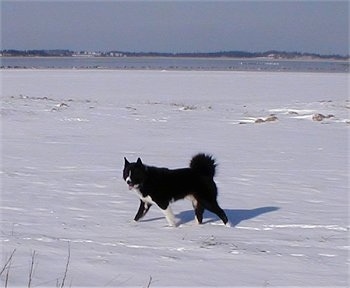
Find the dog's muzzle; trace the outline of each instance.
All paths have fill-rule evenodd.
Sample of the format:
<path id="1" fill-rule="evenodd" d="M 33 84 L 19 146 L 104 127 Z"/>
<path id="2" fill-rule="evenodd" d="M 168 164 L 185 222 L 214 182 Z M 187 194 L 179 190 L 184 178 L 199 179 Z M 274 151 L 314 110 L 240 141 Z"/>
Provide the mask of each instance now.
<path id="1" fill-rule="evenodd" d="M 127 178 L 126 182 L 129 187 L 130 190 L 133 189 L 134 185 L 131 180 L 128 180 Z"/>

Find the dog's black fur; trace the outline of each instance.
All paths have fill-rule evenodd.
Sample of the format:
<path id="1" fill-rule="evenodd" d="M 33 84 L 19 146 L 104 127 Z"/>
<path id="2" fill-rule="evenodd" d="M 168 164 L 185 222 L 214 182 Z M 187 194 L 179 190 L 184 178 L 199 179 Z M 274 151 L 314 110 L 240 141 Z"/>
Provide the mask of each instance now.
<path id="1" fill-rule="evenodd" d="M 165 214 L 168 221 L 171 226 L 175 226 L 174 218 L 169 205 L 172 201 L 176 201 L 187 197 L 191 198 L 195 212 L 195 215 L 198 223 L 202 223 L 204 210 L 206 209 L 214 213 L 226 224 L 228 219 L 225 213 L 220 207 L 217 202 L 217 188 L 214 180 L 216 164 L 212 156 L 202 154 L 198 154 L 192 158 L 189 168 L 175 169 L 162 168 L 147 166 L 143 164 L 139 157 L 136 162 L 131 163 L 124 157 L 125 162 L 123 172 L 123 177 L 129 186 L 129 188 L 137 191 L 141 199 L 139 208 L 134 220 L 137 221 L 143 217 L 148 211 L 152 204 L 157 204 Z"/>

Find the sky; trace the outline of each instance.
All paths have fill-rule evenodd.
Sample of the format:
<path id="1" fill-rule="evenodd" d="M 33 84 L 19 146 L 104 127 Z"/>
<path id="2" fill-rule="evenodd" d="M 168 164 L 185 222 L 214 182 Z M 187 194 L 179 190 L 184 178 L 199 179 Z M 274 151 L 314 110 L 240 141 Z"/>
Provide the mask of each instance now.
<path id="1" fill-rule="evenodd" d="M 41 1 L 33 1 L 1 0 L 1 49 L 67 49 L 77 51 L 107 51 L 154 52 L 202 52 L 235 51 L 261 52 L 270 50 L 307 52 L 311 53 L 349 55 L 349 1 L 197 1 L 102 1 L 56 1 L 51 0 Z"/>

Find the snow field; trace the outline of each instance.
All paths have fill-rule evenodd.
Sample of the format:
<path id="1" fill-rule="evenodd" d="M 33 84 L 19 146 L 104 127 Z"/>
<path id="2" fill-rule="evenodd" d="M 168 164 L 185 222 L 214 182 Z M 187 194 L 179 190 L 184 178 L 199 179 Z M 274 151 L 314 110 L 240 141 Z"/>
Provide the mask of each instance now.
<path id="1" fill-rule="evenodd" d="M 8 286 L 27 286 L 32 252 L 36 252 L 32 286 L 55 286 L 62 281 L 69 248 L 71 253 L 65 286 L 146 286 L 152 276 L 150 286 L 256 286 L 346 286 L 348 282 L 349 252 L 348 194 L 349 190 L 349 74 L 226 72 L 24 70 L 1 71 L 2 87 L 1 243 L 3 265 L 16 248 L 9 270 Z M 232 222 L 232 228 L 224 227 L 214 214 L 205 213 L 204 225 L 196 226 L 190 201 L 178 201 L 171 206 L 181 226 L 177 228 L 168 228 L 164 215 L 154 206 L 143 220 L 136 223 L 132 221 L 138 207 L 138 199 L 122 180 L 123 156 L 135 161 L 140 156 L 145 164 L 174 168 L 187 166 L 190 159 L 197 152 L 212 153 L 219 163 L 216 180 L 219 190 L 219 202 Z M 316 113 L 335 116 L 318 121 L 312 119 Z M 5 282 L 5 272 L 0 279 Z M 273 115 L 276 119 L 267 121 Z"/>

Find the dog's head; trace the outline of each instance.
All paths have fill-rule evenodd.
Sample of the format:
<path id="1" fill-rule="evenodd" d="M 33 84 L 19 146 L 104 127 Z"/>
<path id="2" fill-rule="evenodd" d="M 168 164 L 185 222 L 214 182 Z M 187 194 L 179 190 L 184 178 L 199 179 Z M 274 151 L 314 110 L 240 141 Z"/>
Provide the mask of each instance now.
<path id="1" fill-rule="evenodd" d="M 146 168 L 143 164 L 140 158 L 139 159 L 138 157 L 137 162 L 130 163 L 124 156 L 124 161 L 125 161 L 124 165 L 123 174 L 123 178 L 128 185 L 129 185 L 129 189 L 134 189 L 132 188 L 138 189 L 142 183 L 143 183 L 146 176 Z"/>

